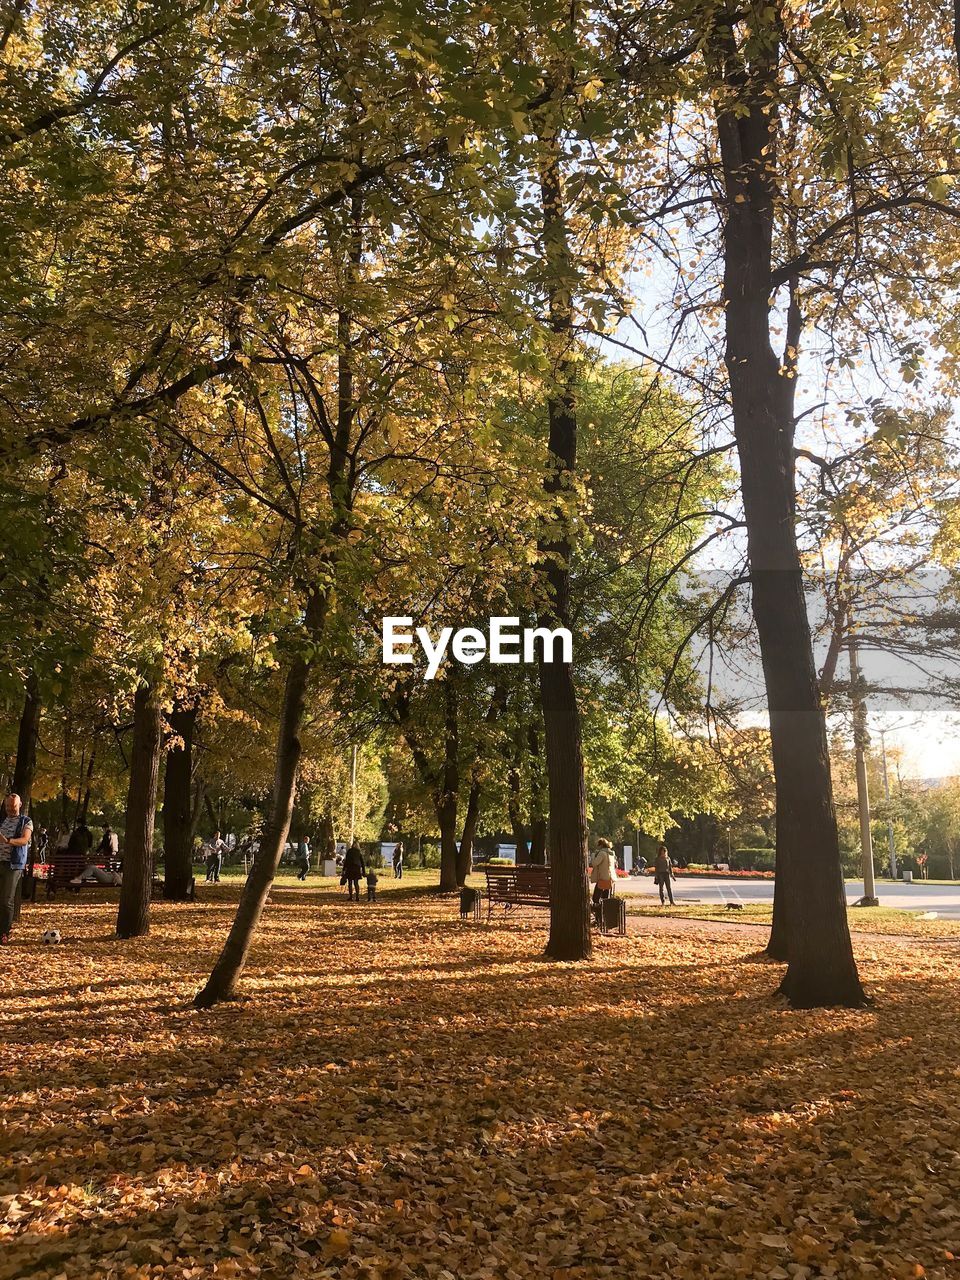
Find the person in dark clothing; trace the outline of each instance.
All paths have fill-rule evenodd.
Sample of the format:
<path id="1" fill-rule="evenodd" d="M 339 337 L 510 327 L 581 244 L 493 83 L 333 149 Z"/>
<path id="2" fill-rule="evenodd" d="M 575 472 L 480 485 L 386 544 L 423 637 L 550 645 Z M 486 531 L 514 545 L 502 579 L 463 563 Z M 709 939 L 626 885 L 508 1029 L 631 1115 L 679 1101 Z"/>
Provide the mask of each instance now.
<path id="1" fill-rule="evenodd" d="M 301 881 L 305 881 L 310 869 L 310 849 L 308 837 L 304 836 L 299 843 L 297 853 L 297 860 L 298 870 L 297 879 Z"/>
<path id="2" fill-rule="evenodd" d="M 378 882 L 378 876 L 372 868 L 367 871 L 366 877 L 367 893 L 367 901 L 372 902 L 376 900 L 376 889 Z"/>
<path id="3" fill-rule="evenodd" d="M 665 905 L 665 892 L 669 897 L 670 904 L 674 906 L 674 901 L 672 889 L 672 883 L 674 876 L 673 865 L 666 846 L 662 844 L 658 847 L 654 867 L 654 880 L 659 889 L 660 901 L 661 905 Z"/>
<path id="4" fill-rule="evenodd" d="M 402 841 L 397 843 L 393 852 L 392 863 L 394 875 L 394 879 L 402 879 L 403 871 L 403 857 L 404 851 Z"/>
<path id="5" fill-rule="evenodd" d="M 352 900 L 360 901 L 360 891 L 359 887 L 361 878 L 365 876 L 366 870 L 362 852 L 358 845 L 354 842 L 347 850 L 344 857 L 343 870 L 343 875 L 348 888 L 348 897 Z"/>
<path id="6" fill-rule="evenodd" d="M 93 845 L 93 836 L 85 822 L 81 820 L 72 832 L 67 845 L 67 853 L 72 854 L 82 855 L 85 861 L 89 861 L 89 855 Z"/>

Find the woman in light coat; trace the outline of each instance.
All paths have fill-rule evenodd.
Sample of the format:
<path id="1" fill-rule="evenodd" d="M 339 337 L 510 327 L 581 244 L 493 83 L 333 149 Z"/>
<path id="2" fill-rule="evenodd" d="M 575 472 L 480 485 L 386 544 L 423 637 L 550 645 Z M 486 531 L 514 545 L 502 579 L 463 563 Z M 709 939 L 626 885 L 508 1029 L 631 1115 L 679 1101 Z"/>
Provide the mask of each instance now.
<path id="1" fill-rule="evenodd" d="M 595 914 L 598 920 L 601 909 L 600 903 L 610 897 L 613 888 L 616 871 L 615 855 L 610 841 L 601 837 L 597 843 L 597 847 L 591 860 L 590 881 L 594 886 L 592 900 Z"/>

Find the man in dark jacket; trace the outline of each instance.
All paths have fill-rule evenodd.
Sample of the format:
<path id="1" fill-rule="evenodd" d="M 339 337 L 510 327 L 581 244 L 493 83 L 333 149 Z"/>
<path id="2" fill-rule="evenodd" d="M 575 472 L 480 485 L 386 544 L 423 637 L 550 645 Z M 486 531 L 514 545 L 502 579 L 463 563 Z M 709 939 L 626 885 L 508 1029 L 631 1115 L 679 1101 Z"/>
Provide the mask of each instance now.
<path id="1" fill-rule="evenodd" d="M 347 850 L 344 858 L 343 873 L 348 889 L 348 897 L 352 900 L 360 901 L 360 881 L 365 875 L 365 865 L 362 852 L 355 841 Z"/>

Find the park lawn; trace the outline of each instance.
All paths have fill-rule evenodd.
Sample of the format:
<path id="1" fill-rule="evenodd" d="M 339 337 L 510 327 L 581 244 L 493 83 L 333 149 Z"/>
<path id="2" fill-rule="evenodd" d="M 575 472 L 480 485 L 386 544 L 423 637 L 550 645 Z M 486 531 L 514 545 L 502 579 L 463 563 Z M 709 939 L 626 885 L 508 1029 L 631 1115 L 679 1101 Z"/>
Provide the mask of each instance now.
<path id="1" fill-rule="evenodd" d="M 874 908 L 848 907 L 848 919 L 851 931 L 855 932 L 907 937 L 950 938 L 960 939 L 960 921 L 949 919 L 926 920 L 917 912 L 881 907 Z M 744 903 L 741 910 L 729 910 L 722 904 L 679 904 L 663 907 L 656 904 L 636 905 L 636 898 L 627 898 L 627 913 L 631 916 L 677 916 L 689 919 L 745 924 L 770 927 L 772 919 L 772 905 L 768 903 Z"/>
<path id="2" fill-rule="evenodd" d="M 190 1006 L 230 923 L 238 886 L 226 882 L 194 904 L 154 904 L 151 935 L 123 943 L 112 937 L 116 898 L 102 891 L 26 907 L 12 946 L 1 953 L 0 1037 L 9 1071 L 1 1099 L 0 1280 L 338 1277 L 344 1280 L 577 1280 L 653 1276 L 714 1280 L 817 1277 L 955 1280 L 960 1249 L 959 955 L 951 947 L 925 950 L 857 940 L 860 969 L 875 1002 L 867 1011 L 792 1012 L 771 996 L 781 969 L 760 959 L 752 937 L 682 933 L 599 938 L 593 961 L 579 965 L 543 962 L 544 916 L 478 926 L 459 922 L 455 897 L 391 891 L 377 905 L 352 904 L 324 889 L 279 886 L 261 924 L 239 1001 L 201 1014 Z M 63 945 L 42 947 L 41 931 L 61 928 Z"/>

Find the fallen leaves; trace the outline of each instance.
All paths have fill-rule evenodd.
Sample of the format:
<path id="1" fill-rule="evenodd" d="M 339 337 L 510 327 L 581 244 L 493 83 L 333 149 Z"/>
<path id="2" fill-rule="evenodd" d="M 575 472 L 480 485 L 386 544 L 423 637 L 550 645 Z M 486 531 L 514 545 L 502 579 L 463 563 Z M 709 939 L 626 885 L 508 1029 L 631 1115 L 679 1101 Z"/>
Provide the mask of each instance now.
<path id="1" fill-rule="evenodd" d="M 308 895 L 278 895 L 266 915 L 241 1002 L 197 1014 L 188 1002 L 222 938 L 230 905 L 157 906 L 153 934 L 131 945 L 109 939 L 109 904 L 92 901 L 26 909 L 17 945 L 4 952 L 0 1037 L 17 1070 L 3 1096 L 0 1280 L 287 1277 L 305 1275 L 360 1280 L 505 1280 L 672 1276 L 693 1280 L 956 1279 L 960 1236 L 957 951 L 875 943 L 859 951 L 867 982 L 881 998 L 870 1012 L 789 1012 L 769 997 L 777 970 L 757 961 L 751 941 L 696 933 L 601 939 L 593 963 L 571 967 L 542 962 L 542 919 L 478 928 L 461 926 L 449 900 L 387 901 L 372 913 Z M 51 955 L 37 940 L 51 924 L 69 939 Z"/>

